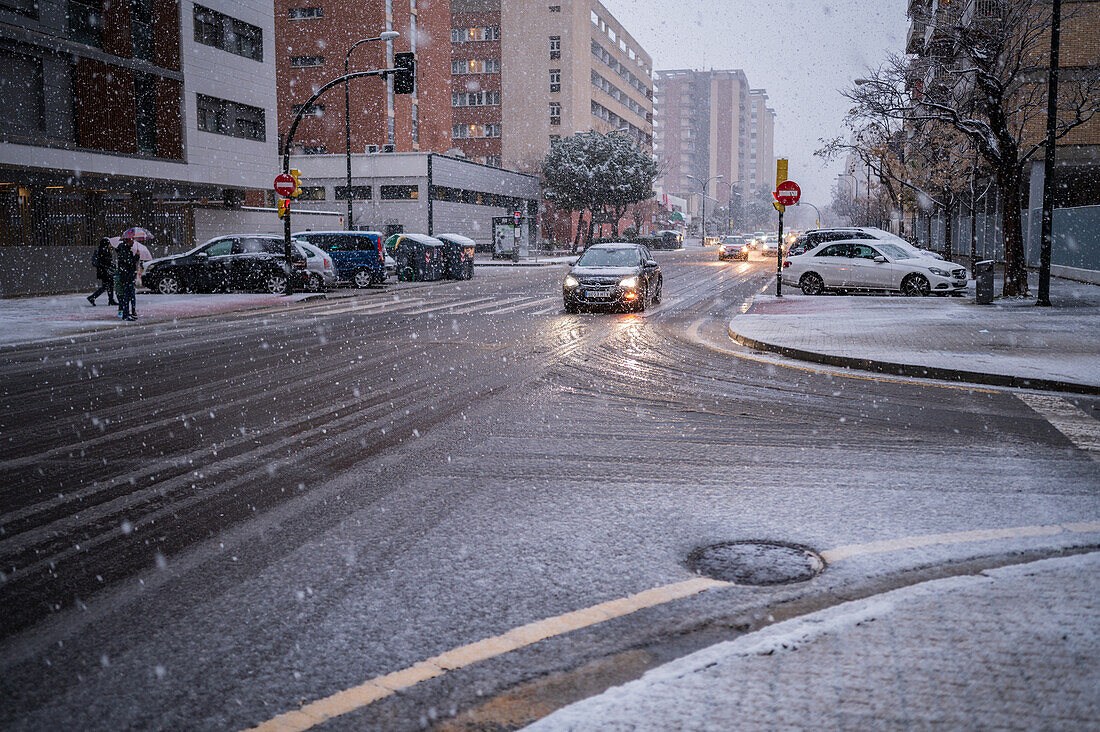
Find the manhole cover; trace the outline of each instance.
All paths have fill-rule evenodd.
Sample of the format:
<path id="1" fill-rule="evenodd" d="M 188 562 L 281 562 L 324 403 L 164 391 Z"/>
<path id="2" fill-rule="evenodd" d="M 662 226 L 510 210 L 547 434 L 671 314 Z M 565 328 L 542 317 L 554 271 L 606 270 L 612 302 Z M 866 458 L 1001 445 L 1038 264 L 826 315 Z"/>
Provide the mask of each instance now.
<path id="1" fill-rule="evenodd" d="M 820 556 L 808 548 L 768 541 L 734 541 L 697 548 L 689 556 L 687 562 L 689 569 L 698 574 L 733 583 L 751 585 L 774 585 L 807 581 L 819 574 L 825 566 Z"/>

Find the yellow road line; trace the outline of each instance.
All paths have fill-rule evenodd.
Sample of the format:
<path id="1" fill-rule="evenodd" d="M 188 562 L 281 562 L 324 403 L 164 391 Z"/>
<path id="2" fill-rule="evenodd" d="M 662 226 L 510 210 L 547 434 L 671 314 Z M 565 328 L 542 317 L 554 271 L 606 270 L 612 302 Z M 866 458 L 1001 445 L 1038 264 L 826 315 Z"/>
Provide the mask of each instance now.
<path id="1" fill-rule="evenodd" d="M 302 732 L 331 719 L 365 707 L 379 700 L 451 671 L 554 637 L 719 587 L 731 587 L 732 583 L 699 577 L 663 586 L 520 626 L 505 633 L 455 648 L 404 669 L 385 674 L 278 716 L 246 731 L 248 732 Z M 820 553 L 827 565 L 847 558 L 924 547 L 1073 533 L 1100 533 L 1100 520 L 1096 521 L 1040 526 L 1027 526 L 915 536 L 839 547 Z"/>

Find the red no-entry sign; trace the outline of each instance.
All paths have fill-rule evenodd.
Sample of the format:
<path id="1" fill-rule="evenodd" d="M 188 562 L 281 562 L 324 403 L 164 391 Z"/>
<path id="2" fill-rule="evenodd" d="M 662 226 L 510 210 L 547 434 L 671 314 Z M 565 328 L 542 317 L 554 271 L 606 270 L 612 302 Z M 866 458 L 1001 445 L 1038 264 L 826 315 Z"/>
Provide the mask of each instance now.
<path id="1" fill-rule="evenodd" d="M 296 185 L 295 178 L 286 172 L 277 176 L 274 180 L 274 189 L 277 194 L 285 198 L 290 197 L 294 192 Z"/>
<path id="2" fill-rule="evenodd" d="M 776 190 L 773 194 L 777 202 L 784 206 L 791 206 L 797 204 L 800 198 L 800 188 L 794 181 L 786 180 L 779 184 Z"/>

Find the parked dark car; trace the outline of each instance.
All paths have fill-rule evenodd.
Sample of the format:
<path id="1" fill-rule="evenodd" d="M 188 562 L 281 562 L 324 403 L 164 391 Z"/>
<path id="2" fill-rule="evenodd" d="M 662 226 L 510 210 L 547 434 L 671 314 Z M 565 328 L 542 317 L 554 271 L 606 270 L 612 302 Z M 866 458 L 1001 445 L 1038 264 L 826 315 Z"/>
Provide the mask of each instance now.
<path id="1" fill-rule="evenodd" d="M 659 248 L 664 249 L 679 249 L 682 245 L 682 236 L 679 232 L 672 230 L 662 230 L 655 233 L 660 239 L 660 244 Z"/>
<path id="2" fill-rule="evenodd" d="M 381 232 L 374 231 L 306 231 L 294 234 L 294 238 L 303 240 L 321 249 L 332 257 L 336 271 L 336 279 L 341 282 L 351 282 L 357 287 L 362 288 L 385 281 L 386 275 Z"/>
<path id="3" fill-rule="evenodd" d="M 649 303 L 658 304 L 662 298 L 663 277 L 659 264 L 644 245 L 631 243 L 604 243 L 590 246 L 580 257 L 563 282 L 563 298 L 566 311 L 573 313 L 584 307 L 597 306 L 644 311 Z"/>
<path id="4" fill-rule="evenodd" d="M 444 278 L 449 279 L 462 279 L 467 280 L 472 278 L 474 269 L 474 253 L 477 245 L 474 240 L 464 236 L 455 234 L 440 234 L 435 237 L 444 244 Z"/>
<path id="5" fill-rule="evenodd" d="M 444 278 L 444 244 L 436 238 L 422 234 L 410 233 L 398 234 L 394 245 L 394 256 L 398 281 L 433 281 Z"/>
<path id="6" fill-rule="evenodd" d="M 153 291 L 165 294 L 174 294 L 186 291 L 199 292 L 213 292 L 239 289 L 283 294 L 287 288 L 287 281 L 283 238 L 258 235 L 229 235 L 213 239 L 183 254 L 153 260 L 146 265 L 142 282 Z M 309 274 L 306 269 L 306 257 L 295 247 L 292 254 L 292 276 L 295 289 L 304 289 L 309 283 Z"/>

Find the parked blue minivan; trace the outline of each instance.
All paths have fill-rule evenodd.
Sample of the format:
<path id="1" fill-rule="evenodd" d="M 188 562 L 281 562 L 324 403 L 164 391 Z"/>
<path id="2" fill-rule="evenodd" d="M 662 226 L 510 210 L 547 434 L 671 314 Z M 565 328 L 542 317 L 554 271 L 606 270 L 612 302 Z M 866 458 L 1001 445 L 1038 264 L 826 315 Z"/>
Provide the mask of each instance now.
<path id="1" fill-rule="evenodd" d="M 306 231 L 293 234 L 294 238 L 303 240 L 318 247 L 330 255 L 334 262 L 337 280 L 343 282 L 350 282 L 360 288 L 384 282 L 386 278 L 385 260 L 382 244 L 383 233 L 375 231 Z"/>

